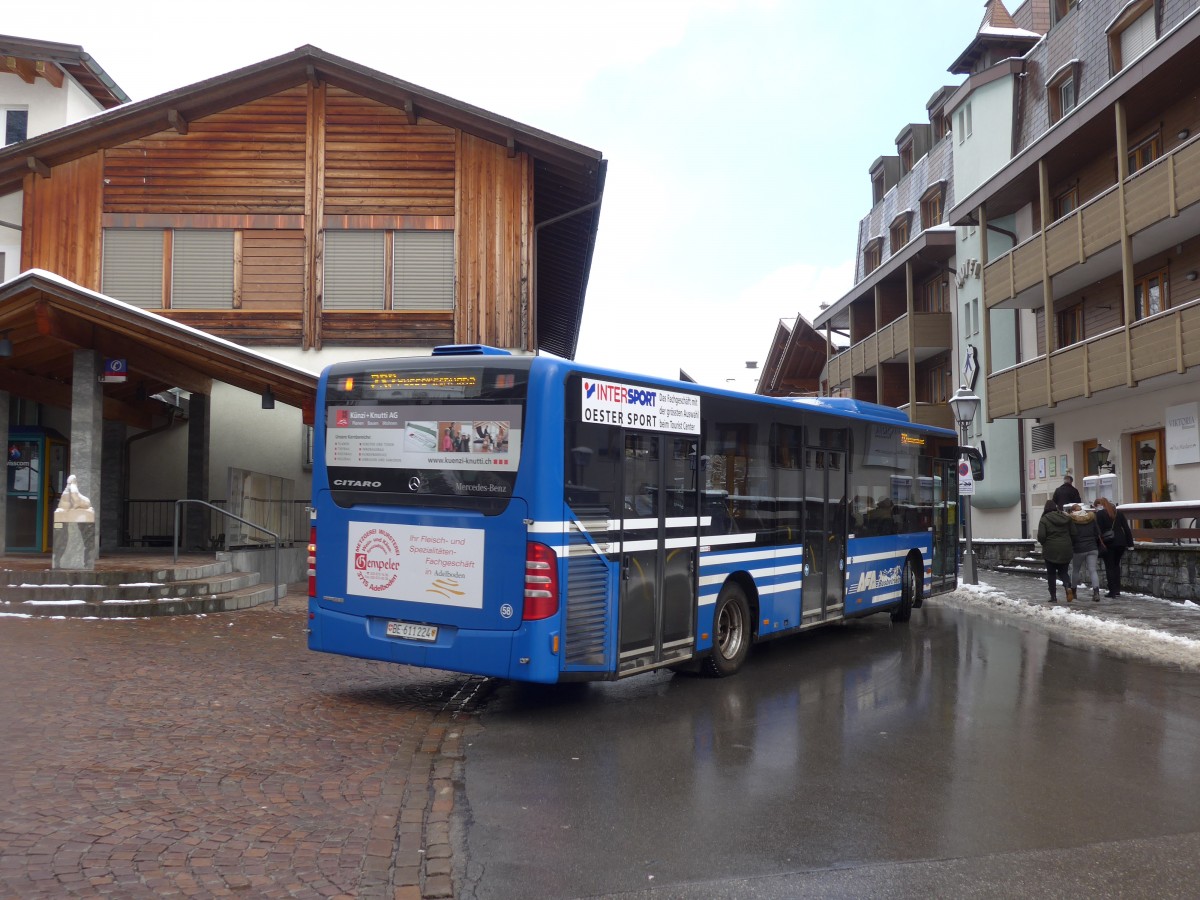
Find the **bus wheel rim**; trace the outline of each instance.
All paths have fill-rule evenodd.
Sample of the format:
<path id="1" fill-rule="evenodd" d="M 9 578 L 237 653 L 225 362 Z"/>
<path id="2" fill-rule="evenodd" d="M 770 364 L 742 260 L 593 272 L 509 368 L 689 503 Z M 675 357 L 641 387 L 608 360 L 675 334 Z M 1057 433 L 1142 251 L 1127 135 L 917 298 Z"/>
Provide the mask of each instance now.
<path id="1" fill-rule="evenodd" d="M 727 603 L 721 611 L 721 619 L 718 637 L 719 645 L 723 656 L 728 659 L 735 657 L 740 649 L 743 627 L 740 608 L 735 603 Z"/>

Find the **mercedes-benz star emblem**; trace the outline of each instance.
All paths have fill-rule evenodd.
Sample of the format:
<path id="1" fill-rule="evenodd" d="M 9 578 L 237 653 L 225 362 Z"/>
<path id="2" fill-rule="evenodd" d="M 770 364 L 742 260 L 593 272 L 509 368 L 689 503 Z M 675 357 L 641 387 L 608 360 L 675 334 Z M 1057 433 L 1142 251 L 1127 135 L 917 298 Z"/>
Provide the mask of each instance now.
<path id="1" fill-rule="evenodd" d="M 410 491 L 415 492 L 419 491 L 421 487 L 421 480 L 419 476 L 414 476 L 409 480 L 408 485 Z"/>

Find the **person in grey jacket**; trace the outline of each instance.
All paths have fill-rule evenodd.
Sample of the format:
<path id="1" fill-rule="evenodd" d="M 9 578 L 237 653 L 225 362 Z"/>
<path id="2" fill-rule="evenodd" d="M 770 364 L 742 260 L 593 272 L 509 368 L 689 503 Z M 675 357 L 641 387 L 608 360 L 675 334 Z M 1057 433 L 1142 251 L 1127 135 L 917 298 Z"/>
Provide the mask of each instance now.
<path id="1" fill-rule="evenodd" d="M 1095 513 L 1091 509 L 1083 507 L 1070 516 L 1076 526 L 1074 541 L 1074 551 L 1072 559 L 1072 579 L 1075 584 L 1079 583 L 1080 571 L 1086 563 L 1092 587 L 1092 599 L 1097 602 L 1100 598 L 1100 583 L 1097 564 L 1099 554 L 1105 547 Z"/>
<path id="2" fill-rule="evenodd" d="M 1046 501 L 1043 514 L 1038 525 L 1037 539 L 1042 544 L 1042 553 L 1046 568 L 1050 598 L 1049 603 L 1057 603 L 1056 579 L 1061 578 L 1066 594 L 1066 602 L 1073 602 L 1075 595 L 1074 585 L 1069 570 L 1073 556 L 1076 527 L 1074 522 L 1059 509 L 1053 499 Z"/>

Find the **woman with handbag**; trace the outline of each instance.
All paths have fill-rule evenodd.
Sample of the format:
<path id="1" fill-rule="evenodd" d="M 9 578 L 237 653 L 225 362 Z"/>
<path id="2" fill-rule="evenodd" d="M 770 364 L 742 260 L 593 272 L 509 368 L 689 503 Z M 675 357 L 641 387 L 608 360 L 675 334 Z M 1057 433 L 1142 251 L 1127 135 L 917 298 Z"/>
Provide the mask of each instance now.
<path id="1" fill-rule="evenodd" d="M 1121 590 L 1121 559 L 1125 551 L 1133 547 L 1132 531 L 1124 514 L 1115 508 L 1108 498 L 1101 497 L 1096 501 L 1097 511 L 1097 520 L 1106 549 L 1104 561 L 1108 591 L 1105 597 L 1114 598 L 1119 597 Z"/>

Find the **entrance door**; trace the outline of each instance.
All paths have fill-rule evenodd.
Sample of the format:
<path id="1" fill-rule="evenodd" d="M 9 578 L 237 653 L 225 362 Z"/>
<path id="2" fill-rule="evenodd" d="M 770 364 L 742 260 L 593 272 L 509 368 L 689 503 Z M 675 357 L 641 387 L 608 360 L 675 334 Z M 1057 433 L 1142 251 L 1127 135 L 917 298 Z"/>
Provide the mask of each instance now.
<path id="1" fill-rule="evenodd" d="M 8 450 L 7 477 L 7 550 L 43 552 L 42 487 L 43 481 L 42 438 L 36 437 L 31 439 L 11 439 Z"/>
<path id="2" fill-rule="evenodd" d="M 1131 434 L 1131 448 L 1136 467 L 1134 475 L 1134 495 L 1136 502 L 1158 502 L 1167 498 L 1162 495 L 1165 484 L 1164 433 L 1161 428 L 1148 431 Z"/>
<path id="3" fill-rule="evenodd" d="M 844 602 L 844 559 L 847 533 L 846 510 L 846 453 L 842 450 L 820 449 L 805 449 L 805 535 L 804 570 L 802 584 L 802 622 L 809 623 L 841 614 Z"/>
<path id="4" fill-rule="evenodd" d="M 693 655 L 696 597 L 696 565 L 699 523 L 695 440 L 657 433 L 625 432 L 623 471 L 624 503 L 618 633 L 619 673 L 623 674 Z"/>

